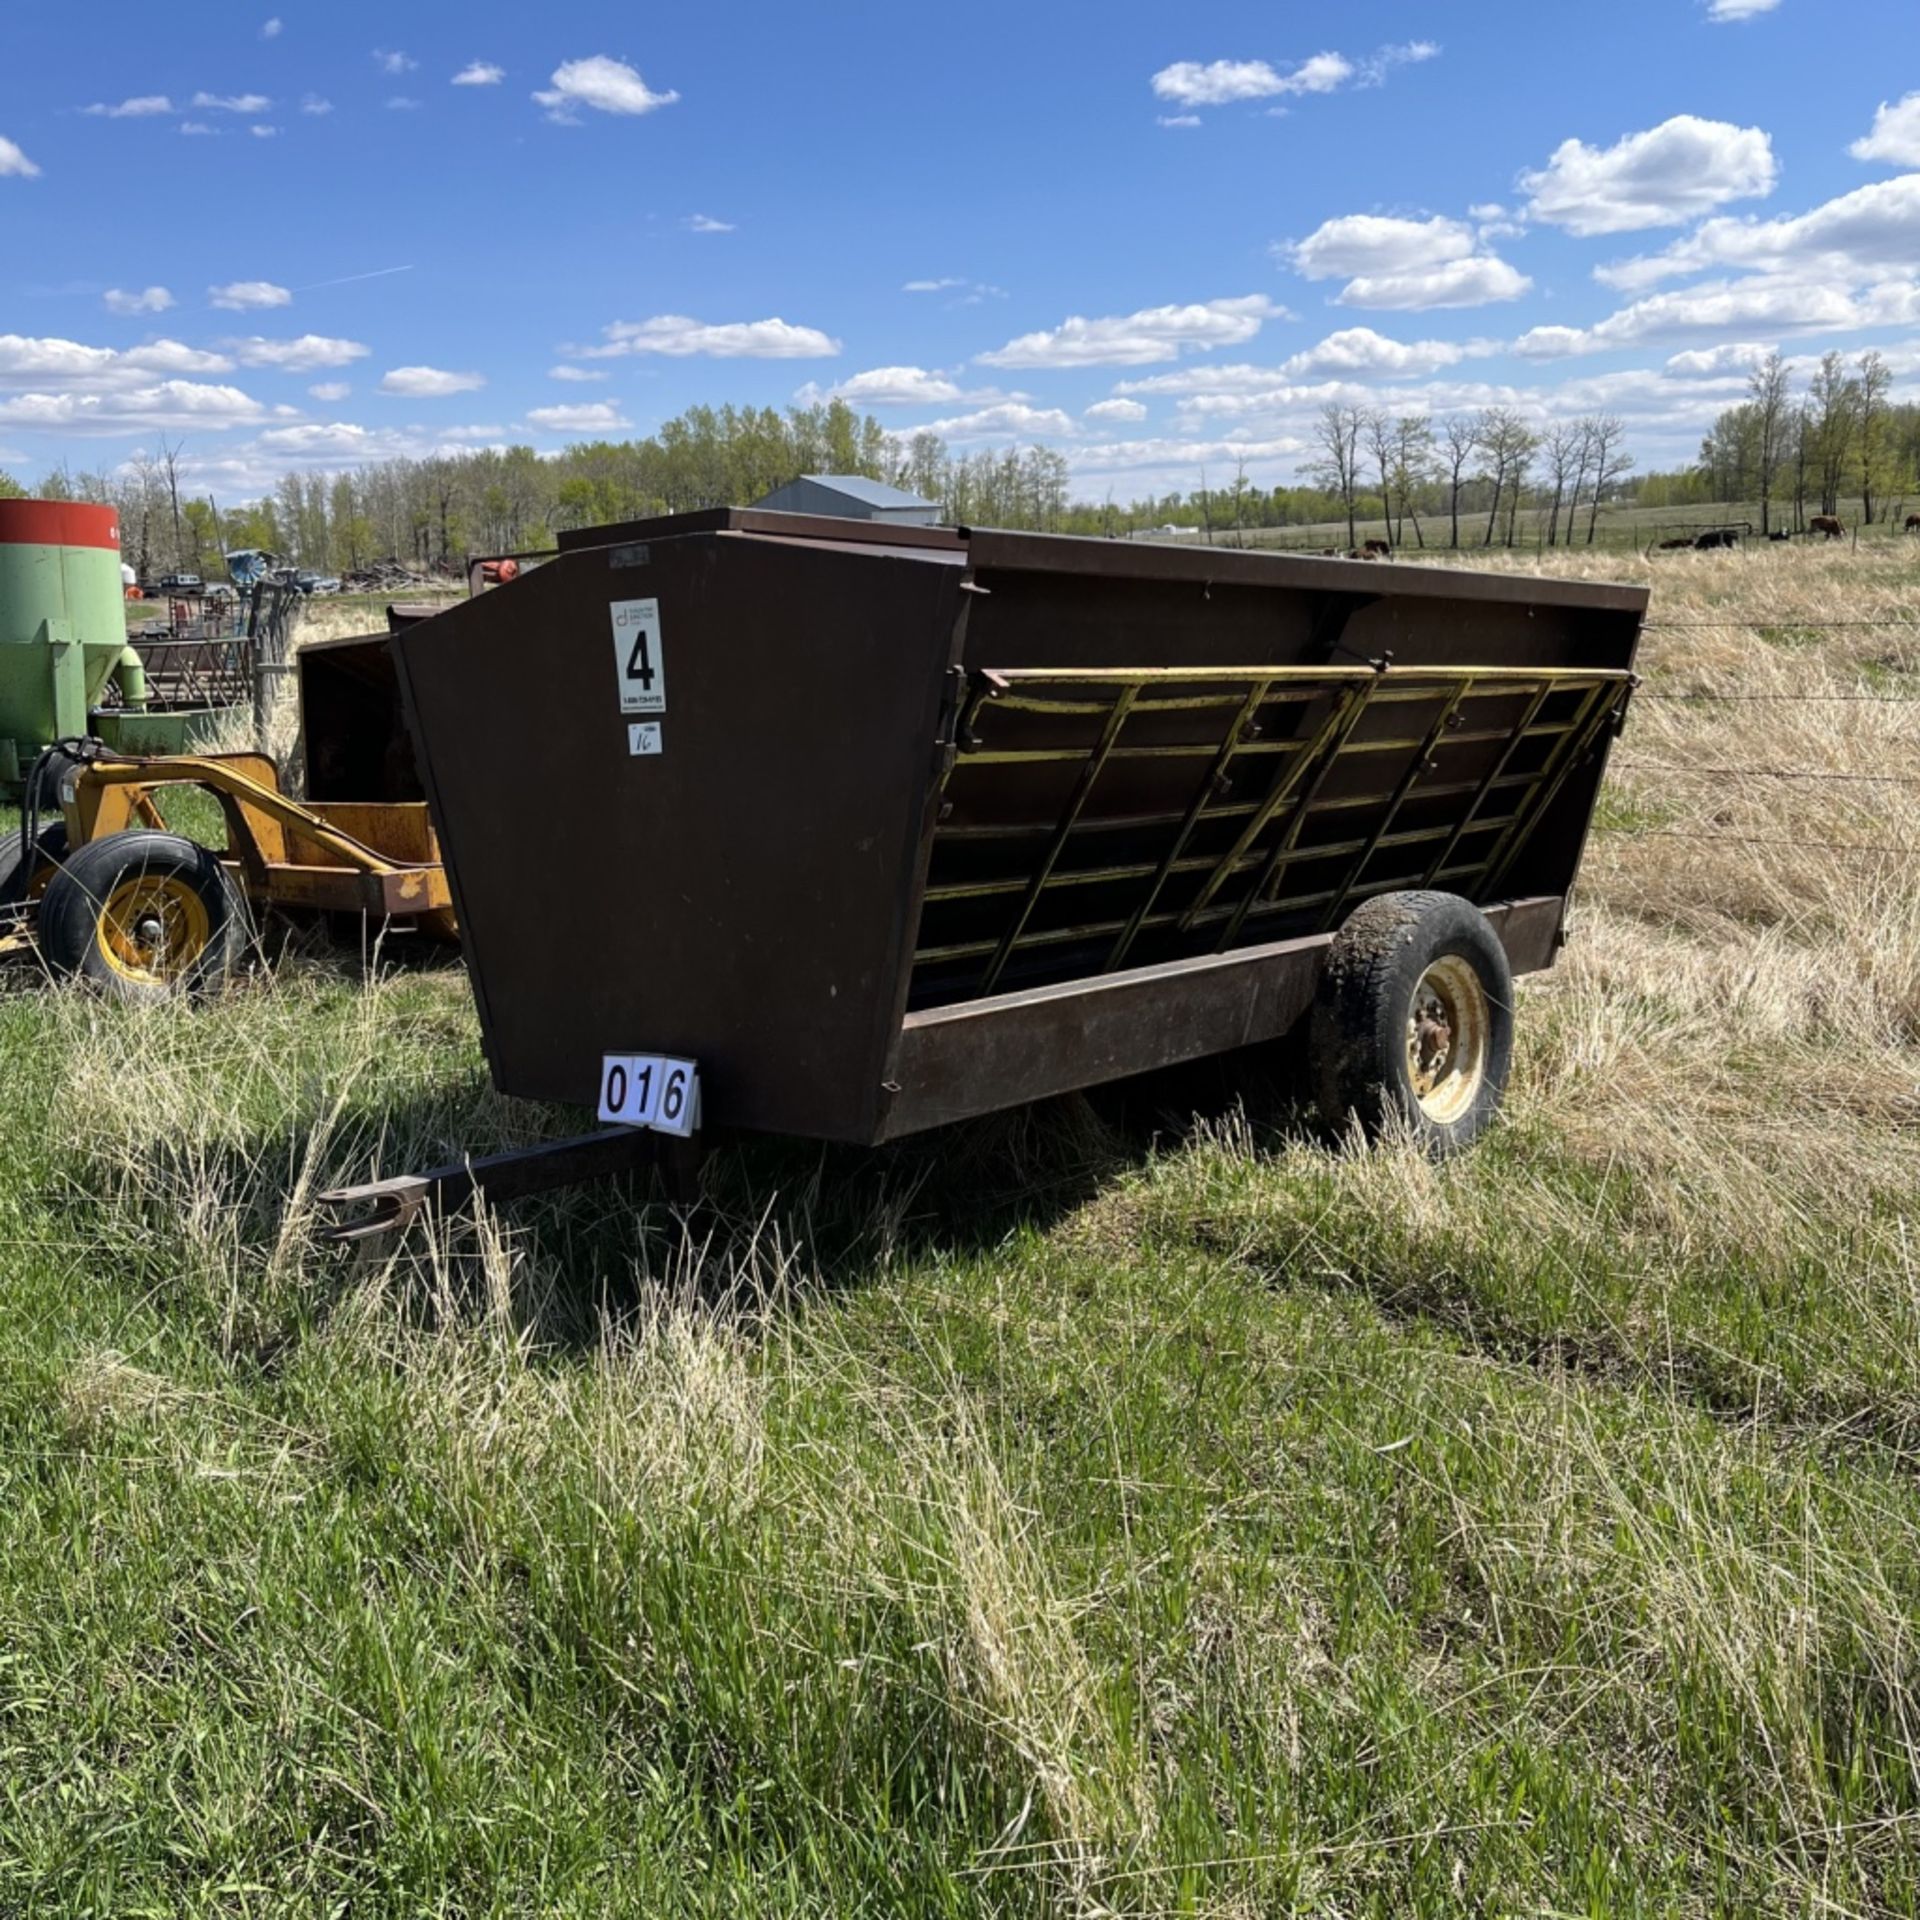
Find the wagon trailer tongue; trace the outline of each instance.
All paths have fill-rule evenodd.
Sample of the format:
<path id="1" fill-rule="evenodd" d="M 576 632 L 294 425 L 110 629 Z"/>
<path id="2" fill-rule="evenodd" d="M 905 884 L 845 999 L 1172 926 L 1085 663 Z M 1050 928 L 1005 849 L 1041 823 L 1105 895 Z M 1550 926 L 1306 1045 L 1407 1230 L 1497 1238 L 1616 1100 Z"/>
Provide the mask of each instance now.
<path id="1" fill-rule="evenodd" d="M 1317 1101 L 1330 1123 L 1409 1127 L 1437 1152 L 1464 1147 L 1496 1111 L 1512 1046 L 1512 977 L 1553 963 L 1611 741 L 1630 701 L 1645 590 L 1421 567 L 724 510 L 569 533 L 550 563 L 395 635 L 394 660 L 460 923 L 490 1071 L 505 1093 L 592 1108 L 611 1131 L 337 1193 L 345 1237 L 480 1190 L 498 1199 L 633 1164 L 708 1127 L 872 1145 L 973 1116 L 1280 1037 L 1306 1021 Z M 559 835 L 526 793 L 561 794 L 589 830 Z"/>

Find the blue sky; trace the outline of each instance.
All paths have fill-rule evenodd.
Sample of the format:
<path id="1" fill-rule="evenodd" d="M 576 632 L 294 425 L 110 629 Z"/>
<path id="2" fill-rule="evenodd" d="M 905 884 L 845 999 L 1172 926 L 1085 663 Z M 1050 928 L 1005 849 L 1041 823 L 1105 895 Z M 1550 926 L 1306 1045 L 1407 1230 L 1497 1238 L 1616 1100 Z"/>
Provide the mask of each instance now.
<path id="1" fill-rule="evenodd" d="M 1189 485 L 1243 462 L 1256 480 L 1290 476 L 1325 400 L 1358 396 L 1404 411 L 1511 402 L 1540 417 L 1603 408 L 1623 415 L 1643 466 L 1683 460 L 1760 351 L 1884 350 L 1909 393 L 1920 374 L 1920 41 L 1807 0 L 1617 0 L 1607 7 L 1417 0 L 1326 7 L 1081 5 L 632 7 L 285 0 L 166 9 L 109 0 L 82 11 L 14 3 L 0 35 L 0 463 L 29 479 L 58 463 L 107 468 L 175 440 L 198 486 L 235 499 L 283 474 L 444 447 L 642 433 L 695 401 L 772 403 L 840 391 L 902 432 L 932 424 L 957 446 L 1043 440 L 1066 451 L 1083 494 Z"/>

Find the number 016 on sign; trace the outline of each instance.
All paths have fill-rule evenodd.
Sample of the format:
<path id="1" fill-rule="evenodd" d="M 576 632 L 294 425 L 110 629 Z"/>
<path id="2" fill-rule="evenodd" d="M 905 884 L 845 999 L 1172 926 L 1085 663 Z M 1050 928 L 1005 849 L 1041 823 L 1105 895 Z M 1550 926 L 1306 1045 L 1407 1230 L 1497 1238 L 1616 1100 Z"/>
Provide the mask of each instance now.
<path id="1" fill-rule="evenodd" d="M 608 1054 L 603 1059 L 598 1115 L 602 1122 L 652 1129 L 683 1138 L 690 1136 L 700 1122 L 698 1067 L 691 1061 L 652 1055 Z"/>

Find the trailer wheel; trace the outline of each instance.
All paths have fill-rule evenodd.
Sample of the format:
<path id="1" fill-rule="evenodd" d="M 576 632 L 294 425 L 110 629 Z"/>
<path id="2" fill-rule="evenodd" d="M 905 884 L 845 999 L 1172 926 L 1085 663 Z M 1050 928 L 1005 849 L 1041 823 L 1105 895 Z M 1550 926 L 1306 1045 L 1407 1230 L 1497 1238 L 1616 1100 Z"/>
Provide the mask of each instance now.
<path id="1" fill-rule="evenodd" d="M 0 906 L 15 906 L 36 902 L 67 857 L 68 839 L 65 821 L 56 817 L 41 828 L 31 858 L 27 854 L 24 829 L 16 829 L 0 838 Z"/>
<path id="2" fill-rule="evenodd" d="M 147 829 L 132 829 L 89 843 L 73 853 L 47 886 L 37 922 L 42 955 L 53 969 L 89 980 L 118 998 L 136 1002 L 213 988 L 238 965 L 248 939 L 245 906 L 215 854 L 182 837 Z"/>
<path id="3" fill-rule="evenodd" d="M 1438 1157 L 1462 1150 L 1486 1128 L 1500 1106 L 1510 1067 L 1513 1029 L 1511 972 L 1504 948 L 1485 915 L 1459 895 L 1407 890 L 1364 902 L 1345 922 L 1329 948 L 1310 1019 L 1310 1055 L 1317 1105 L 1328 1126 L 1342 1127 L 1355 1115 L 1370 1136 L 1404 1123 Z"/>

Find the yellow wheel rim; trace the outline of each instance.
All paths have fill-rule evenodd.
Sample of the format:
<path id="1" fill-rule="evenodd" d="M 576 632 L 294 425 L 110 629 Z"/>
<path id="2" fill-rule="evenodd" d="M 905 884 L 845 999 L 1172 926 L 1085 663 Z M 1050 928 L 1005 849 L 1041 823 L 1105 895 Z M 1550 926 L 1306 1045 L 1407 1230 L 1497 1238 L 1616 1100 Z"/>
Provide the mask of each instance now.
<path id="1" fill-rule="evenodd" d="M 144 985 L 174 985 L 188 975 L 206 950 L 211 936 L 211 919 L 205 902 L 191 883 L 172 875 L 148 874 L 126 879 L 112 891 L 99 912 L 95 937 L 103 959 L 119 976 Z"/>
<path id="2" fill-rule="evenodd" d="M 1423 1115 L 1436 1125 L 1450 1125 L 1469 1113 L 1479 1096 L 1486 1076 L 1491 1024 L 1487 992 L 1476 969 L 1463 957 L 1445 954 L 1430 964 L 1417 983 L 1408 1015 L 1407 1053 L 1410 1082 Z"/>

